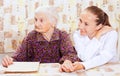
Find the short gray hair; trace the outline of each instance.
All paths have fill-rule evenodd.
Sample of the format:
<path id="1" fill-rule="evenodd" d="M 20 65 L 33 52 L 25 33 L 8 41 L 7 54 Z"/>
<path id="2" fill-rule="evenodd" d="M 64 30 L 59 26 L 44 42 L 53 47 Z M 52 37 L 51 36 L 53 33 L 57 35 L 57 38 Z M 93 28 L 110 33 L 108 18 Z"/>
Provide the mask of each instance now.
<path id="1" fill-rule="evenodd" d="M 57 25 L 58 20 L 58 16 L 57 12 L 56 7 L 52 7 L 50 6 L 48 7 L 39 7 L 35 10 L 35 14 L 38 13 L 42 12 L 45 13 L 45 14 L 49 20 L 50 20 L 51 24 Z"/>

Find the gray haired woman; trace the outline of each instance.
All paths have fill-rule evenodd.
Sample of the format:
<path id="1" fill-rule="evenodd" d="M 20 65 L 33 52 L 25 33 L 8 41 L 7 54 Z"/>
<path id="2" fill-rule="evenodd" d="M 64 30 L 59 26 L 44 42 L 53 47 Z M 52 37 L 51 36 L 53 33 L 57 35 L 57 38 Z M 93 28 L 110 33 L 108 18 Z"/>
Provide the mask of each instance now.
<path id="1" fill-rule="evenodd" d="M 7 66 L 13 63 L 13 61 L 39 61 L 41 63 L 62 63 L 60 70 L 62 70 L 66 72 L 70 72 L 70 68 L 71 69 L 73 68 L 72 63 L 72 62 L 79 61 L 79 59 L 76 54 L 76 52 L 73 48 L 72 43 L 70 39 L 69 34 L 68 34 L 64 31 L 62 31 L 56 28 L 57 22 L 58 17 L 55 8 L 51 7 L 47 7 L 41 8 L 43 7 L 38 7 L 35 12 L 34 20 L 35 29 L 28 34 L 24 39 L 22 42 L 21 46 L 17 49 L 16 53 L 11 57 L 6 56 L 6 57 L 3 58 L 2 63 L 3 66 Z"/>

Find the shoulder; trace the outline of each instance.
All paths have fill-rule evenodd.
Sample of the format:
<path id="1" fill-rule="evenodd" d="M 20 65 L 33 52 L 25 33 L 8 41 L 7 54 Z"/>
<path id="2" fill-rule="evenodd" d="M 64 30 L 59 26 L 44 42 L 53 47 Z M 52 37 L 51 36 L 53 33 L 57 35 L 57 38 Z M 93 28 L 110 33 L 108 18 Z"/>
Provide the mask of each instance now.
<path id="1" fill-rule="evenodd" d="M 102 35 L 100 39 L 103 40 L 103 39 L 108 40 L 112 40 L 110 39 L 115 40 L 119 39 L 118 38 L 118 34 L 116 30 L 112 30 Z"/>
<path id="2" fill-rule="evenodd" d="M 116 30 L 112 30 L 110 31 L 105 34 L 106 36 L 117 37 L 118 36 L 118 32 Z"/>
<path id="3" fill-rule="evenodd" d="M 61 36 L 68 36 L 70 34 L 65 31 L 61 30 L 58 29 Z"/>
<path id="4" fill-rule="evenodd" d="M 29 39 L 30 40 L 35 38 L 37 33 L 35 30 L 33 30 L 27 34 L 26 39 Z"/>

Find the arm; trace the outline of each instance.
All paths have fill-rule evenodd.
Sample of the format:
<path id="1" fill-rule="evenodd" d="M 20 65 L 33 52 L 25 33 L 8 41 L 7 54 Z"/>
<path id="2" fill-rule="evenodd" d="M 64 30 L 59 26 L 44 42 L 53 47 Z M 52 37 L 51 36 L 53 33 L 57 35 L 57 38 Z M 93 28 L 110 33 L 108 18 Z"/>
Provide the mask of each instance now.
<path id="1" fill-rule="evenodd" d="M 117 33 L 113 31 L 112 32 L 108 32 L 110 33 L 105 35 L 107 36 L 105 40 L 106 40 L 103 46 L 103 49 L 98 51 L 99 53 L 99 54 L 84 62 L 81 62 L 81 64 L 83 64 L 85 68 L 85 69 L 89 69 L 94 67 L 102 65 L 108 62 L 116 55 L 116 51 L 117 37 Z M 97 39 L 95 40 L 99 43 L 100 43 Z"/>
<path id="2" fill-rule="evenodd" d="M 13 63 L 13 59 L 15 61 L 19 61 L 26 60 L 26 57 L 25 52 L 20 49 L 18 49 L 15 56 L 13 56 L 13 58 L 9 56 L 5 56 L 2 60 L 2 65 L 5 67 L 7 67 Z M 23 46 L 27 46 L 25 44 L 26 39 L 24 39 L 20 48 Z"/>
<path id="3" fill-rule="evenodd" d="M 16 52 L 13 56 L 14 61 L 30 61 L 30 57 L 31 53 L 29 53 L 33 51 L 32 48 L 32 37 L 33 33 L 32 32 L 28 34 L 23 40 L 21 44 L 18 48 Z M 28 58 L 28 56 L 29 56 L 29 57 Z"/>
<path id="4" fill-rule="evenodd" d="M 14 56 L 13 57 L 5 56 L 2 60 L 2 65 L 6 67 L 7 67 L 13 63 L 13 59 L 15 61 L 27 61 L 29 57 L 26 56 L 30 56 L 30 54 L 29 55 L 27 51 L 28 51 L 29 48 L 29 51 L 33 51 L 32 50 L 31 46 L 32 48 L 31 44 L 32 43 L 27 41 L 29 41 L 29 37 L 27 36 L 27 37 L 23 39 L 25 40 L 23 40 L 21 45 L 17 50 Z M 31 56 L 32 55 L 34 54 L 31 54 Z M 31 35 L 30 34 L 30 36 L 31 36 Z M 30 60 L 30 59 L 29 58 L 29 60 Z"/>
<path id="5" fill-rule="evenodd" d="M 70 37 L 66 32 L 62 32 L 61 34 L 61 38 L 60 49 L 62 55 L 62 59 L 61 57 L 60 62 L 63 62 L 65 60 L 69 60 L 73 62 L 78 61 L 79 61 L 79 57 L 78 59 L 77 54 L 73 47 L 72 43 L 70 39 Z"/>
<path id="6" fill-rule="evenodd" d="M 76 52 L 73 48 L 69 35 L 65 32 L 62 32 L 60 36 L 61 38 L 60 37 L 61 41 L 60 46 L 60 50 L 62 57 L 60 60 L 60 63 L 63 63 L 60 68 L 60 71 L 71 72 L 73 71 L 73 67 L 72 62 L 79 61 L 79 57 L 78 59 Z"/>
<path id="7" fill-rule="evenodd" d="M 79 32 L 80 31 L 76 31 L 73 35 L 74 46 L 77 52 L 78 57 L 82 60 L 81 55 L 80 57 L 80 52 L 81 54 L 83 49 L 84 51 L 86 46 L 84 46 L 84 36 L 81 36 Z"/>
<path id="8" fill-rule="evenodd" d="M 14 61 L 26 61 L 27 59 L 27 55 L 26 57 L 27 53 L 27 49 L 28 51 L 27 47 L 28 41 L 27 43 L 27 38 L 24 38 L 21 44 L 17 49 L 14 55 L 13 56 Z"/>

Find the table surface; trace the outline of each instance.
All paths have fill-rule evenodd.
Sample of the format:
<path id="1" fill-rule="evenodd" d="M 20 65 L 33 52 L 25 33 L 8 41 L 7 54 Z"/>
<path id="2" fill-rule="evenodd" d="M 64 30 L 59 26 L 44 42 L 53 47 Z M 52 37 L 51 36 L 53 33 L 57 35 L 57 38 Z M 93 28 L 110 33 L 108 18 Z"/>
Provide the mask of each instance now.
<path id="1" fill-rule="evenodd" d="M 86 71 L 80 70 L 70 73 L 60 72 L 59 71 L 60 64 L 58 63 L 48 63 L 40 64 L 39 71 L 34 73 L 5 73 L 1 71 L 0 72 L 0 76 L 120 76 L 120 62 L 116 62 L 118 63 L 110 63 L 103 65 L 102 66 L 87 70 Z"/>

